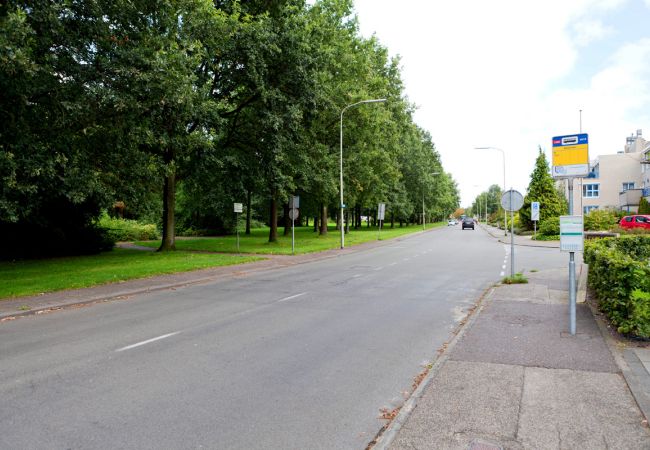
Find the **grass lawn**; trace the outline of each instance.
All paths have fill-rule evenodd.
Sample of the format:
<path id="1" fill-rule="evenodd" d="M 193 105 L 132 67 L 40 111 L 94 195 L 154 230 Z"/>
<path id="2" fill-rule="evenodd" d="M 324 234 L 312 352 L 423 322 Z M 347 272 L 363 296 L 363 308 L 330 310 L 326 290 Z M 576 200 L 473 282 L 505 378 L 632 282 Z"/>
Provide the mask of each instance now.
<path id="1" fill-rule="evenodd" d="M 283 236 L 283 228 L 279 228 L 278 242 L 268 243 L 269 227 L 252 229 L 249 236 L 240 233 L 240 253 L 259 254 L 291 254 L 291 234 Z M 321 236 L 313 232 L 313 227 L 295 227 L 295 253 L 300 254 L 323 251 L 340 247 L 340 232 L 333 226 L 329 226 L 327 235 Z M 237 253 L 236 236 L 229 236 L 217 237 L 185 238 L 176 239 L 176 249 L 181 250 L 208 251 L 212 252 Z M 345 237 L 345 246 L 351 246 L 370 241 L 378 240 L 378 231 L 376 227 L 367 228 L 364 226 L 358 230 L 351 230 Z M 381 228 L 381 241 L 412 233 L 422 231 L 422 225 L 411 225 L 407 227 Z M 157 248 L 160 245 L 160 241 L 142 241 L 135 244 Z M 443 226 L 447 222 L 441 222 L 426 225 L 427 229 Z"/>
<path id="2" fill-rule="evenodd" d="M 148 252 L 116 248 L 112 251 L 95 255 L 9 262 L 0 261 L 0 298 L 19 297 L 72 288 L 79 288 L 149 276 L 188 271 L 211 267 L 230 265 L 262 259 L 254 256 L 242 256 L 184 252 L 182 251 L 162 253 Z"/>

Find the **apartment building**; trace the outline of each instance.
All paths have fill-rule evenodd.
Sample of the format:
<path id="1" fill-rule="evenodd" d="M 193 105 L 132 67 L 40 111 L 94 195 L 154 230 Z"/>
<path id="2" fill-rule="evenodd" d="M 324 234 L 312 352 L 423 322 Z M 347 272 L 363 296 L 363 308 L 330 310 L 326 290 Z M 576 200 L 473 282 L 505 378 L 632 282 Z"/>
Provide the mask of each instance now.
<path id="1" fill-rule="evenodd" d="M 642 194 L 646 199 L 646 200 L 650 201 L 650 141 L 644 149 L 641 163 L 642 165 L 642 180 L 643 184 L 642 189 Z"/>
<path id="2" fill-rule="evenodd" d="M 594 209 L 619 209 L 629 212 L 637 212 L 640 198 L 647 193 L 643 188 L 650 188 L 650 166 L 641 162 L 650 157 L 649 142 L 642 137 L 642 130 L 638 130 L 627 139 L 624 149 L 615 154 L 605 155 L 599 155 L 596 160 L 591 162 L 591 171 L 588 177 L 574 181 L 574 215 L 581 211 L 585 214 Z"/>

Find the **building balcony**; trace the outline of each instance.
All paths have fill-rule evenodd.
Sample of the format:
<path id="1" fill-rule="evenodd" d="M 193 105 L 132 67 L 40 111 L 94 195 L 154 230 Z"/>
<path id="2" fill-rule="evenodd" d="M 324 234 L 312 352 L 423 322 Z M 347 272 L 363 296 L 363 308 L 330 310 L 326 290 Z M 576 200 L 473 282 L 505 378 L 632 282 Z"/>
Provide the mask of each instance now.
<path id="1" fill-rule="evenodd" d="M 628 212 L 632 212 L 631 209 L 637 210 L 640 202 L 641 197 L 643 194 L 643 189 L 630 189 L 619 193 L 619 205 L 620 209 Z"/>

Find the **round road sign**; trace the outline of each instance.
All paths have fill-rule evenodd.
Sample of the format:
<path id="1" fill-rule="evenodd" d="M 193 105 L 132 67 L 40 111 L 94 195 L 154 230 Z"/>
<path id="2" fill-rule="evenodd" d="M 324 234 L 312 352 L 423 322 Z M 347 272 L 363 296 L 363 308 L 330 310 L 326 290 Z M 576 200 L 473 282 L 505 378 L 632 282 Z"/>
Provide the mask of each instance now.
<path id="1" fill-rule="evenodd" d="M 510 189 L 503 194 L 501 198 L 501 206 L 507 211 L 518 211 L 523 206 L 524 200 L 522 194 L 515 190 Z"/>
<path id="2" fill-rule="evenodd" d="M 294 208 L 291 208 L 289 211 L 289 217 L 291 220 L 295 220 L 298 218 L 299 214 L 298 209 Z"/>

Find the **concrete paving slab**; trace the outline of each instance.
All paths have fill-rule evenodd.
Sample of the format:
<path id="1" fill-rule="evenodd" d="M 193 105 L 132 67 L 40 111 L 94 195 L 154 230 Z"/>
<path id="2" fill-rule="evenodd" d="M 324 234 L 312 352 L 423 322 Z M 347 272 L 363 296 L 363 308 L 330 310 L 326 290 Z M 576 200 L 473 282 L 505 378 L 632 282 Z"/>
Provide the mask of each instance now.
<path id="1" fill-rule="evenodd" d="M 495 299 L 499 301 L 505 300 L 509 301 L 528 302 L 542 304 L 568 304 L 568 291 L 561 291 L 550 289 L 545 284 L 537 284 L 530 283 L 526 284 L 501 285 L 498 289 L 498 295 Z"/>
<path id="2" fill-rule="evenodd" d="M 568 312 L 565 305 L 545 305 L 513 301 L 497 301 L 501 292 L 495 294 L 495 300 L 485 307 L 472 327 L 454 349 L 451 359 L 458 361 L 471 361 L 504 364 L 610 372 L 614 373 L 619 371 L 611 354 L 603 339 L 590 311 L 586 305 L 577 305 L 577 333 L 575 337 L 568 334 Z"/>
<path id="3" fill-rule="evenodd" d="M 526 449 L 650 449 L 650 432 L 642 423 L 643 419 L 622 377 L 618 374 L 577 371 L 560 369 L 526 368 L 518 432 L 517 437 Z"/>
<path id="4" fill-rule="evenodd" d="M 639 358 L 638 353 L 638 349 L 633 349 L 629 348 L 622 351 L 624 360 L 627 365 L 627 369 L 624 369 L 623 374 L 634 397 L 638 405 L 646 418 L 650 420 L 650 376 L 647 368 Z"/>
<path id="5" fill-rule="evenodd" d="M 395 449 L 467 449 L 473 441 L 498 444 L 505 448 L 516 449 L 522 448 L 515 440 L 520 399 L 523 387 L 524 371 L 523 367 L 496 364 L 447 361 L 426 391 L 390 448 Z"/>
<path id="6" fill-rule="evenodd" d="M 650 363 L 650 349 L 646 348 L 637 348 L 633 350 L 641 361 L 645 363 Z"/>

